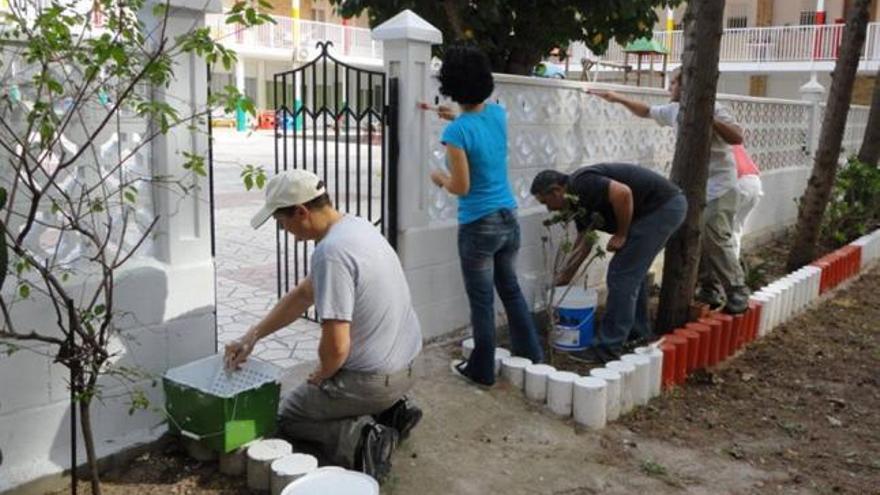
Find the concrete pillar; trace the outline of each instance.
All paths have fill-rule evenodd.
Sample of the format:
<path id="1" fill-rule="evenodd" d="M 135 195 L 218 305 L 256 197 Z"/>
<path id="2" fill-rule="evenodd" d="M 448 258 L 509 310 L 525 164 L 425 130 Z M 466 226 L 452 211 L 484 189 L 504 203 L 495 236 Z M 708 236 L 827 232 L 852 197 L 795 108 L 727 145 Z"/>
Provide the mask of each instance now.
<path id="1" fill-rule="evenodd" d="M 257 79 L 256 102 L 257 108 L 261 110 L 271 108 L 270 102 L 267 98 L 266 85 L 267 78 L 266 71 L 266 64 L 265 60 L 259 60 L 257 67 Z"/>
<path id="2" fill-rule="evenodd" d="M 806 142 L 807 147 L 807 151 L 811 157 L 814 156 L 818 143 L 819 135 L 821 128 L 821 111 L 820 104 L 825 101 L 825 89 L 816 79 L 814 73 L 812 78 L 799 89 L 801 95 L 801 99 L 811 103 L 810 119 Z"/>
<path id="3" fill-rule="evenodd" d="M 383 41 L 383 57 L 385 70 L 390 79 L 396 78 L 398 82 L 399 163 L 398 168 L 398 224 L 401 235 L 409 229 L 426 226 L 429 220 L 426 201 L 427 193 L 425 189 L 430 183 L 425 159 L 428 146 L 427 113 L 417 110 L 417 103 L 428 98 L 429 79 L 431 71 L 431 46 L 442 43 L 442 33 L 435 27 L 411 11 L 406 9 L 371 31 L 373 39 Z"/>
<path id="4" fill-rule="evenodd" d="M 156 256 L 160 262 L 167 264 L 170 271 L 181 273 L 169 280 L 168 297 L 167 317 L 190 311 L 194 308 L 209 307 L 214 304 L 213 263 L 211 252 L 211 217 L 207 177 L 197 177 L 197 186 L 185 194 L 178 188 L 161 184 L 153 189 L 154 210 L 159 218 L 154 241 Z M 204 60 L 188 55 L 179 55 L 174 62 L 175 76 L 168 87 L 158 86 L 152 89 L 152 99 L 172 106 L 183 116 L 191 115 L 204 109 L 207 101 L 207 69 Z M 184 152 L 207 157 L 208 147 L 207 136 L 202 132 L 194 132 L 182 125 L 153 140 L 150 147 L 152 171 L 155 175 L 193 181 L 193 174 L 183 168 L 186 159 Z M 178 0 L 172 2 L 166 34 L 170 39 L 204 25 L 205 9 L 189 8 L 189 2 Z M 209 11 L 220 12 L 220 1 Z"/>

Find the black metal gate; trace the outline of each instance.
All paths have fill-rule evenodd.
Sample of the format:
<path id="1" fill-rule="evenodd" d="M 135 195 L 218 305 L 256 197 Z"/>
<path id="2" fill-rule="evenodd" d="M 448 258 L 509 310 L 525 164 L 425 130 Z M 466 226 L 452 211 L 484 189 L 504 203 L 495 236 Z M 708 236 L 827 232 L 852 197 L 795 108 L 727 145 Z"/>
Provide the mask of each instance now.
<path id="1" fill-rule="evenodd" d="M 396 141 L 396 79 L 387 88 L 385 72 L 367 70 L 341 62 L 329 53 L 330 41 L 316 44 L 320 52 L 315 59 L 290 71 L 275 74 L 273 84 L 275 115 L 275 173 L 291 169 L 307 169 L 322 177 L 334 206 L 340 211 L 361 216 L 375 225 L 396 249 Z M 308 274 L 310 256 L 314 247 L 314 242 L 297 241 L 279 228 L 276 233 L 277 288 L 279 298 Z"/>

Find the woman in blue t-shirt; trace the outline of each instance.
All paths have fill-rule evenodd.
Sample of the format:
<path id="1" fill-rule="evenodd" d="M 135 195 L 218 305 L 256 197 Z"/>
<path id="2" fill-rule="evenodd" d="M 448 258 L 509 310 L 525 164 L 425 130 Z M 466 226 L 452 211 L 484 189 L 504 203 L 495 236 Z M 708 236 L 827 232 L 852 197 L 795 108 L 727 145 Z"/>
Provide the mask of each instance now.
<path id="1" fill-rule="evenodd" d="M 465 286 L 470 305 L 475 348 L 467 361 L 453 363 L 453 371 L 477 384 L 492 385 L 495 380 L 495 333 L 493 284 L 503 302 L 508 318 L 512 353 L 540 363 L 544 358 L 535 324 L 518 283 L 515 268 L 515 258 L 520 246 L 520 230 L 516 213 L 516 202 L 510 187 L 507 174 L 507 143 L 506 112 L 499 104 L 484 102 L 493 91 L 494 85 L 488 57 L 477 48 L 466 46 L 453 46 L 446 51 L 440 73 L 440 92 L 459 104 L 461 112 L 444 130 L 441 141 L 446 145 L 449 173 L 435 170 L 431 175 L 432 182 L 458 197 L 458 246 Z M 443 108 L 440 116 L 451 117 Z"/>

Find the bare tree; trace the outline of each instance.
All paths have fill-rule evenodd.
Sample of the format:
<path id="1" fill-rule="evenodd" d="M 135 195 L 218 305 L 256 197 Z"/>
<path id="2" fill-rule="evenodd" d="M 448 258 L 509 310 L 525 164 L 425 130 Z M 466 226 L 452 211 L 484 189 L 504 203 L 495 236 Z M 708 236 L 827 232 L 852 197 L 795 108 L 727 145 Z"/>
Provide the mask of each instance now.
<path id="1" fill-rule="evenodd" d="M 871 103 L 867 125 L 861 146 L 858 155 L 859 161 L 870 165 L 876 167 L 880 158 L 880 67 L 874 79 L 874 84 Z"/>
<path id="2" fill-rule="evenodd" d="M 231 68 L 236 55 L 212 39 L 209 28 L 194 25 L 188 33 L 171 39 L 166 30 L 171 9 L 169 3 L 140 0 L 51 1 L 13 0 L 0 39 L 0 59 L 5 84 L 11 89 L 0 105 L 0 347 L 10 353 L 25 348 L 37 350 L 69 369 L 73 418 L 78 410 L 94 494 L 101 494 L 91 417 L 93 402 L 103 399 L 99 377 L 109 375 L 128 385 L 142 378 L 137 370 L 114 366 L 112 344 L 120 332 L 114 291 L 120 269 L 149 243 L 158 219 L 146 205 L 156 188 L 170 187 L 184 195 L 197 188 L 207 172 L 205 158 L 183 151 L 185 173 L 178 177 L 157 176 L 142 155 L 153 140 L 182 125 L 198 133 L 212 107 L 222 106 L 230 112 L 244 97 L 232 86 L 210 101 L 196 102 L 192 114 L 182 115 L 175 104 L 151 98 L 151 88 L 163 88 L 174 78 L 174 65 L 184 58 L 196 57 Z M 40 303 L 54 316 L 55 324 L 43 326 L 17 318 L 18 306 Z M 269 20 L 246 2 L 238 2 L 229 13 L 229 22 L 250 26 Z M 145 395 L 131 388 L 131 408 L 147 407 Z M 133 122 L 140 126 L 138 134 L 121 132 Z M 245 107 L 252 111 L 254 106 L 245 100 Z"/>
<path id="3" fill-rule="evenodd" d="M 800 202 L 795 239 L 788 256 L 787 266 L 788 270 L 794 270 L 812 261 L 815 257 L 822 221 L 836 177 L 842 142 L 861 50 L 865 42 L 870 0 L 857 0 L 851 10 L 845 26 L 843 38 L 833 74 L 812 172 L 805 192 Z"/>
<path id="4" fill-rule="evenodd" d="M 682 91 L 679 129 L 670 178 L 683 189 L 688 202 L 688 212 L 683 224 L 668 242 L 665 251 L 663 281 L 658 312 L 657 330 L 664 333 L 687 321 L 697 279 L 700 254 L 701 219 L 705 203 L 712 128 L 717 83 L 720 40 L 723 28 L 722 24 L 724 0 L 707 0 L 699 2 L 688 2 L 684 18 L 685 26 L 685 47 L 682 58 Z"/>

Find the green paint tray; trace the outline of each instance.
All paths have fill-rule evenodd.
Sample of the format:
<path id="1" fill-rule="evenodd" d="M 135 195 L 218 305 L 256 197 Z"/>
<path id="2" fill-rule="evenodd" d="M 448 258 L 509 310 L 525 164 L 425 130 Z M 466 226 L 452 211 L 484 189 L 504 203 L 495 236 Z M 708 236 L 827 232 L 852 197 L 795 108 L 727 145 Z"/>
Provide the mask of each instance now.
<path id="1" fill-rule="evenodd" d="M 222 453 L 229 453 L 249 441 L 268 435 L 274 431 L 279 400 L 281 368 L 251 357 L 235 372 L 225 371 L 222 355 L 214 355 L 168 370 L 162 379 L 166 398 L 166 410 L 171 431 L 196 440 L 212 450 Z"/>

